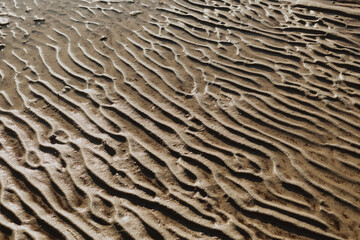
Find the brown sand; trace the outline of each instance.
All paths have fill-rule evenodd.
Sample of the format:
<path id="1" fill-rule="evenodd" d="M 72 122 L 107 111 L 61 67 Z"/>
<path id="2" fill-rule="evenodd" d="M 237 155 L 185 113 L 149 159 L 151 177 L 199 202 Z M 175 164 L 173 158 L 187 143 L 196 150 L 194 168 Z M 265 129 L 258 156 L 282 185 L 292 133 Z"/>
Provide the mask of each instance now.
<path id="1" fill-rule="evenodd" d="M 161 1 L 127 0 L 1 0 L 0 8 L 0 239 L 141 239 L 260 239 L 360 239 L 360 3 L 355 1 L 259 0 L 165 0 Z"/>

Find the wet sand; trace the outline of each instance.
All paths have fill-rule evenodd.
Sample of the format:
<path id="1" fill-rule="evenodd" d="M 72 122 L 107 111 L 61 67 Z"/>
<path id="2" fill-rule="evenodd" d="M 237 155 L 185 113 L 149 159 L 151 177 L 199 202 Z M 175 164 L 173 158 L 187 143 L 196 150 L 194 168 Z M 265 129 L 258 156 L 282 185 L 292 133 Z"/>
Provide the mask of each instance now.
<path id="1" fill-rule="evenodd" d="M 0 8 L 0 239 L 157 239 L 260 239 L 360 239 L 360 3 L 356 1 L 317 1 L 239 0 L 235 1 L 167 0 L 160 1 L 132 0 L 1 0 Z"/>

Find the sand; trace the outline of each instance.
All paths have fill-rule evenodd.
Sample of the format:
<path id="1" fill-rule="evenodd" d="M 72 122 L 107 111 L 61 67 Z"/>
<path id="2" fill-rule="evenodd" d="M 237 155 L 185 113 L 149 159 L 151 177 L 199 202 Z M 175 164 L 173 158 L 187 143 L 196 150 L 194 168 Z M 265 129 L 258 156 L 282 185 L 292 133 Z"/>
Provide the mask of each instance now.
<path id="1" fill-rule="evenodd" d="M 220 1 L 178 0 L 1 0 L 0 8 L 0 239 L 93 239 L 97 240 L 198 239 L 341 239 L 356 240 L 360 238 L 360 1 L 295 0 L 224 0 Z"/>

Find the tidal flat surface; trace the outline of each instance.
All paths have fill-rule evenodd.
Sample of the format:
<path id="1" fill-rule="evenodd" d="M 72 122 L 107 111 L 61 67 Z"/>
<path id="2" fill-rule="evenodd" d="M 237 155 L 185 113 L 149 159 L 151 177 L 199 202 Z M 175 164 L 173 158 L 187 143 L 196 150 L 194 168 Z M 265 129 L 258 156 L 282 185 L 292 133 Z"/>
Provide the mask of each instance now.
<path id="1" fill-rule="evenodd" d="M 291 0 L 162 0 L 0 0 L 0 239 L 27 239 L 162 240 L 229 239 L 358 240 L 360 235 L 360 1 Z"/>

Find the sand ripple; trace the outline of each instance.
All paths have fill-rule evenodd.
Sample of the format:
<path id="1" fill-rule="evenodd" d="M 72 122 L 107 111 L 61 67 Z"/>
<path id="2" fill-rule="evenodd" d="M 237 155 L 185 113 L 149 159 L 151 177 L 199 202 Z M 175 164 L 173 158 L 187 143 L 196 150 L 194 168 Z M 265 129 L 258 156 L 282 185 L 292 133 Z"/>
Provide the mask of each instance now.
<path id="1" fill-rule="evenodd" d="M 2 0 L 0 7 L 0 239 L 260 239 L 358 239 L 360 231 L 360 5 L 354 1 L 298 1 L 258 0 L 231 1 L 169 0 L 160 1 L 132 0 Z"/>

